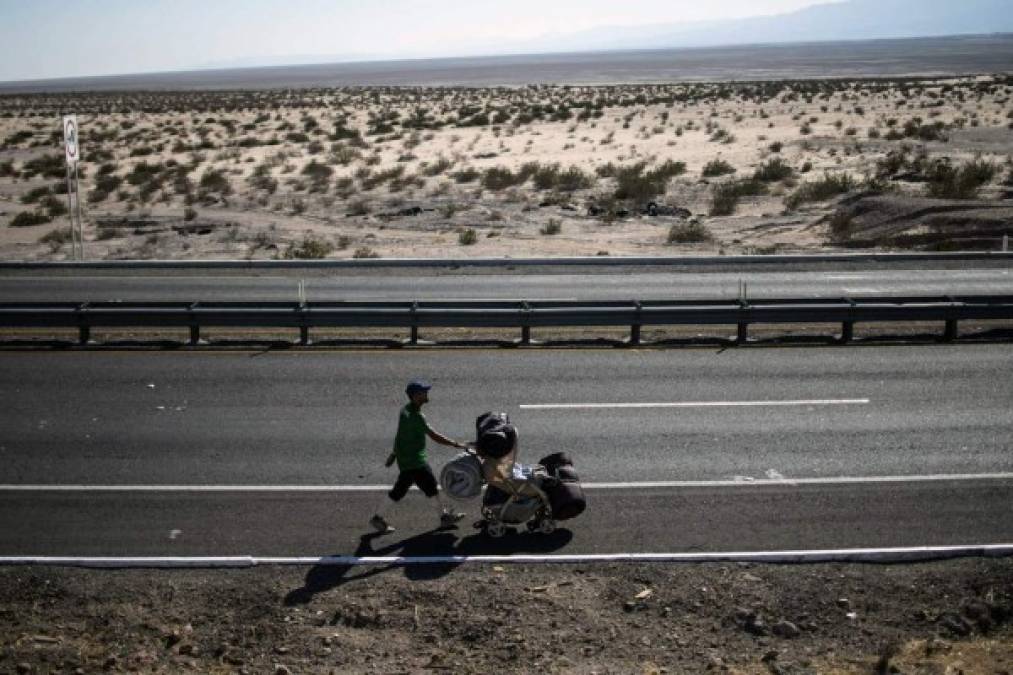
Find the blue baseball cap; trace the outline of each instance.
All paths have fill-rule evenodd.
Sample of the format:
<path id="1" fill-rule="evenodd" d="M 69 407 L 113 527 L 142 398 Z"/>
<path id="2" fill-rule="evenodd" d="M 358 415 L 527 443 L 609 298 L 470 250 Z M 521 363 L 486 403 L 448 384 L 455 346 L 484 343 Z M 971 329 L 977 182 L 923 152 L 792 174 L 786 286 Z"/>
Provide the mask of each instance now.
<path id="1" fill-rule="evenodd" d="M 425 381 L 421 380 L 413 380 L 406 386 L 406 392 L 408 396 L 412 396 L 417 393 L 424 392 L 428 392 L 432 387 L 432 385 Z"/>

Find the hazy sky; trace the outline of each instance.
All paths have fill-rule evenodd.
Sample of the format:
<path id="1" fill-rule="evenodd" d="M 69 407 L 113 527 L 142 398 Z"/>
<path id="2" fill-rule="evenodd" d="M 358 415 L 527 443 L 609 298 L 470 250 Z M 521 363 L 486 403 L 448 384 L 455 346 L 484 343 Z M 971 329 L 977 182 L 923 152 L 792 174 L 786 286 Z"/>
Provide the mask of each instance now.
<path id="1" fill-rule="evenodd" d="M 437 56 L 491 53 L 499 46 L 555 33 L 567 33 L 600 26 L 672 23 L 783 13 L 830 0 L 0 0 L 0 42 L 8 56 L 0 61 L 0 81 L 71 76 L 177 70 L 249 59 L 335 56 L 352 58 Z"/>

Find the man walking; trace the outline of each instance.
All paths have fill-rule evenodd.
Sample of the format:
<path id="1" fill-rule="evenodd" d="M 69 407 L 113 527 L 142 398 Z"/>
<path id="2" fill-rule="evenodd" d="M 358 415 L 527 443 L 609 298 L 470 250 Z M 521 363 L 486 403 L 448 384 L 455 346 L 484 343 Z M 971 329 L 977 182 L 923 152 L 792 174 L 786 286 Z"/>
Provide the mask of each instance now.
<path id="1" fill-rule="evenodd" d="M 440 527 L 451 527 L 464 517 L 464 513 L 457 513 L 445 503 L 426 453 L 426 436 L 440 444 L 461 449 L 467 446 L 443 435 L 431 428 L 421 410 L 422 406 L 429 401 L 428 396 L 431 385 L 423 381 L 416 380 L 409 383 L 405 391 L 410 401 L 401 409 L 392 452 L 384 464 L 389 468 L 396 460 L 399 470 L 399 475 L 392 489 L 384 497 L 383 501 L 370 521 L 370 525 L 380 533 L 394 532 L 394 528 L 387 523 L 386 516 L 392 506 L 402 499 L 413 484 L 418 486 L 427 498 L 435 498 L 435 504 L 439 507 Z"/>

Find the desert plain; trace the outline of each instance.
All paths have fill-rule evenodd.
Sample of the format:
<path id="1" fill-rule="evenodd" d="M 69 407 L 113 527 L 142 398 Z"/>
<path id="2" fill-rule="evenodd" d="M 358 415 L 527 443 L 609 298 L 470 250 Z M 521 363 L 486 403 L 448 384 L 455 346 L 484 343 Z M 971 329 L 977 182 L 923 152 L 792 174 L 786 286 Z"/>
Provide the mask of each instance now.
<path id="1" fill-rule="evenodd" d="M 7 94 L 0 96 L 0 260 L 66 260 L 72 256 L 61 116 L 76 113 L 80 130 L 79 180 L 87 259 L 214 259 L 722 255 L 857 250 L 998 250 L 1013 228 L 1013 76 L 1000 74 L 944 78 L 881 78 L 595 86 L 536 85 L 510 88 L 399 87 Z"/>

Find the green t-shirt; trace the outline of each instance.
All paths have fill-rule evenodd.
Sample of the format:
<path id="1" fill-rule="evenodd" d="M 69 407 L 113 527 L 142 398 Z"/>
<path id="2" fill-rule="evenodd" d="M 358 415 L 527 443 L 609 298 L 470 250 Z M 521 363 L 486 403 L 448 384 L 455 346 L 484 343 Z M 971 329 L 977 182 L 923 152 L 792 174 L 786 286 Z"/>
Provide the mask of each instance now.
<path id="1" fill-rule="evenodd" d="M 413 403 L 409 403 L 400 411 L 397 430 L 394 442 L 394 452 L 396 456 L 399 469 L 405 471 L 420 468 L 426 465 L 428 461 L 426 450 L 426 437 L 429 427 L 427 422 L 419 407 Z"/>

